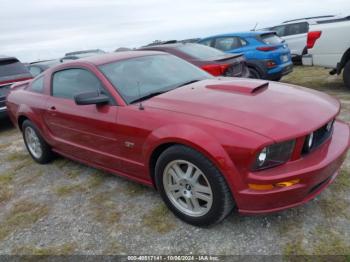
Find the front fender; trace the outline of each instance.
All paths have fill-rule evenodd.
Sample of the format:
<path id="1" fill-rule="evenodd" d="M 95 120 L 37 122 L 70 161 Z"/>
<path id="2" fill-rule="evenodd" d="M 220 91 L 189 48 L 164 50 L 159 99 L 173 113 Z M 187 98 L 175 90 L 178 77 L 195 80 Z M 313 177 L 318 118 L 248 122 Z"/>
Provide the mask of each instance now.
<path id="1" fill-rule="evenodd" d="M 215 138 L 203 130 L 202 129 L 185 124 L 175 124 L 164 126 L 153 131 L 147 138 L 143 147 L 143 156 L 146 161 L 147 168 L 149 171 L 152 154 L 157 148 L 165 144 L 181 144 L 192 148 L 200 152 L 213 162 L 221 172 L 225 178 L 231 190 L 232 194 L 236 191 L 233 189 L 238 187 L 239 175 L 237 168 L 225 150 Z"/>

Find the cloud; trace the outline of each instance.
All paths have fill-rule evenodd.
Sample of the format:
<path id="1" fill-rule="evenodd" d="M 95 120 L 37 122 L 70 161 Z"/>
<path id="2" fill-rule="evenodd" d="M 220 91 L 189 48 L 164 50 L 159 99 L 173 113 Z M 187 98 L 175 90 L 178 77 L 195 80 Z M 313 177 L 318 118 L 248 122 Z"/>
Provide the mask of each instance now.
<path id="1" fill-rule="evenodd" d="M 251 30 L 257 21 L 260 27 L 277 24 L 284 20 L 306 16 L 330 14 L 350 14 L 350 2 L 346 0 L 311 0 L 307 1 L 253 0 L 248 1 L 242 0 L 178 0 L 174 1 L 164 0 L 146 0 L 142 1 L 130 0 L 126 1 L 110 0 L 49 0 L 35 0 L 31 1 L 23 0 L 12 0 L 3 5 L 5 11 L 0 17 L 0 49 L 1 54 L 18 56 L 22 61 L 30 61 L 61 57 L 67 52 L 77 50 L 99 48 L 110 51 L 122 46 L 135 47 L 146 44 L 156 39 L 165 40 L 207 36 L 213 34 L 235 31 L 242 31 Z"/>

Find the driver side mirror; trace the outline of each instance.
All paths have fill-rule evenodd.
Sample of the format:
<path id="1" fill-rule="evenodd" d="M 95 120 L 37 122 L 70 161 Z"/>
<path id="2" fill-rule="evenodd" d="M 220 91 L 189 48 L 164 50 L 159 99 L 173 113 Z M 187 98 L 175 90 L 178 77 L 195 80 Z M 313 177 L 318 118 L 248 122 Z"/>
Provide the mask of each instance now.
<path id="1" fill-rule="evenodd" d="M 85 92 L 87 93 L 82 93 L 74 96 L 74 100 L 77 105 L 89 105 L 94 104 L 96 105 L 107 104 L 110 102 L 110 98 L 107 96 L 103 94 L 101 94 L 97 92 Z"/>

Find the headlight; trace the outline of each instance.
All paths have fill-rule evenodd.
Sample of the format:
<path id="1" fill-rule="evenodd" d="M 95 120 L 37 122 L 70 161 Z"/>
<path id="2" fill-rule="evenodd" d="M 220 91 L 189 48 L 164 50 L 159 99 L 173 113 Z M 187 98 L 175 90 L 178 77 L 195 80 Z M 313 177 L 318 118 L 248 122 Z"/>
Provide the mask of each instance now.
<path id="1" fill-rule="evenodd" d="M 303 146 L 305 147 L 307 148 L 304 148 L 306 152 L 310 151 L 313 145 L 314 141 L 314 133 L 311 133 L 311 134 L 307 136 L 306 141 L 307 141 L 305 145 Z"/>
<path id="2" fill-rule="evenodd" d="M 295 144 L 295 140 L 291 140 L 291 141 L 284 142 L 271 145 L 264 148 L 257 154 L 255 162 L 253 166 L 254 171 L 268 168 L 282 164 L 288 161 L 290 158 L 294 149 Z"/>

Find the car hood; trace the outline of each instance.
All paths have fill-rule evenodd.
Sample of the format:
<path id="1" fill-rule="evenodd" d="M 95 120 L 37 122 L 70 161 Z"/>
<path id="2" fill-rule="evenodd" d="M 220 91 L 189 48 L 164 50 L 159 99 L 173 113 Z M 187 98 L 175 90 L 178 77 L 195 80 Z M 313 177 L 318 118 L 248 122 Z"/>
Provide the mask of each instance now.
<path id="1" fill-rule="evenodd" d="M 340 109 L 340 105 L 337 100 L 323 93 L 302 87 L 279 83 L 251 79 L 229 78 L 216 78 L 198 82 L 185 86 L 176 89 L 155 97 L 147 101 L 144 105 L 155 108 L 172 111 L 231 124 L 254 132 L 279 142 L 307 134 L 321 127 L 337 115 Z"/>

